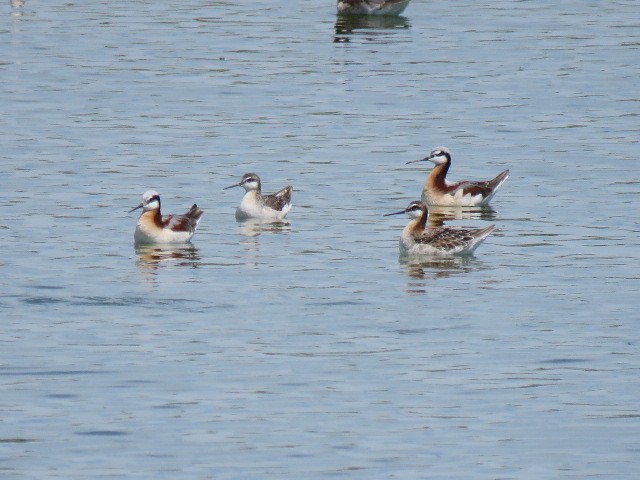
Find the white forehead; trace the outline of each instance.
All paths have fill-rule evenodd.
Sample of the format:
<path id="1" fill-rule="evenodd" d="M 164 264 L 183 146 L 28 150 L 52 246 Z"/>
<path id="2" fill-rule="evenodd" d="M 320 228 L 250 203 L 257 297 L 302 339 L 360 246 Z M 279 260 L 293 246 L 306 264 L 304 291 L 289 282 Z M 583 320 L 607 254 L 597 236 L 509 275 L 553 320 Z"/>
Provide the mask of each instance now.
<path id="1" fill-rule="evenodd" d="M 159 196 L 158 192 L 154 190 L 148 190 L 142 195 L 143 202 L 147 202 L 152 198 L 155 196 Z"/>
<path id="2" fill-rule="evenodd" d="M 436 155 L 442 155 L 449 154 L 450 156 L 450 152 L 448 148 L 447 147 L 439 146 L 441 147 L 436 147 L 436 148 L 432 150 L 431 155 L 435 156 Z"/>

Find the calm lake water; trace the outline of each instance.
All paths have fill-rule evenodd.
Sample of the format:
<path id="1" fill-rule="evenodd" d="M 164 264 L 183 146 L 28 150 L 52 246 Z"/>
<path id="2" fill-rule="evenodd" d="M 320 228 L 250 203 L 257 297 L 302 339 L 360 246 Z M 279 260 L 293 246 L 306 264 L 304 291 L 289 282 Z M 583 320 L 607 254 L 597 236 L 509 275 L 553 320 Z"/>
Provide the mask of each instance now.
<path id="1" fill-rule="evenodd" d="M 7 478 L 423 479 L 637 478 L 640 473 L 640 143 L 640 7 L 636 1 L 413 1 L 400 19 L 337 20 L 334 1 L 57 1 L 13 0 L 0 7 L 0 176 L 0 317 L 0 477 Z M 414 263 L 399 261 L 397 241 L 406 218 L 385 216 L 419 197 L 428 164 L 406 165 L 440 144 L 453 150 L 451 179 L 488 178 L 509 167 L 512 175 L 480 217 L 446 215 L 446 224 L 499 227 L 470 259 Z M 183 213 L 194 201 L 206 211 L 191 247 L 135 249 L 132 240 L 137 213 L 126 214 L 150 187 L 161 192 L 164 213 Z M 249 170 L 261 174 L 266 192 L 294 184 L 294 206 L 284 226 L 236 224 L 234 214 L 242 189 L 222 191 Z"/>

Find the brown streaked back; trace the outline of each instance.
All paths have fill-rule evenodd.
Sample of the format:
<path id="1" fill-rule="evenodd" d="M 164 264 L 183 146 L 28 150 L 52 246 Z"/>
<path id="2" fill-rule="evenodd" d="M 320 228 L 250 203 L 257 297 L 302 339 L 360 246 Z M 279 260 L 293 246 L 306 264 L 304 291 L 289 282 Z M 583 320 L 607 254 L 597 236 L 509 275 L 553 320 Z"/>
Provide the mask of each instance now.
<path id="1" fill-rule="evenodd" d="M 263 196 L 263 199 L 266 205 L 274 210 L 281 211 L 286 205 L 291 203 L 292 194 L 293 188 L 292 186 L 288 186 L 273 194 Z"/>
<path id="2" fill-rule="evenodd" d="M 195 231 L 204 212 L 195 204 L 193 204 L 189 211 L 182 215 L 168 215 L 162 216 L 162 228 L 168 228 L 175 231 Z"/>

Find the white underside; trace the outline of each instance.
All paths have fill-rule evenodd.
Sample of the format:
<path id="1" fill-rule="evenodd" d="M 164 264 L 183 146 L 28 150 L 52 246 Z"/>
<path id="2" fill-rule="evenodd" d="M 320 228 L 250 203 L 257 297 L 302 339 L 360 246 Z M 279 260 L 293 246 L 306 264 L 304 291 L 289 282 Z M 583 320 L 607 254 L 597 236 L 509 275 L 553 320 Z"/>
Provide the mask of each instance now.
<path id="1" fill-rule="evenodd" d="M 463 189 L 456 190 L 453 194 L 435 195 L 430 195 L 425 188 L 423 191 L 421 198 L 423 202 L 429 206 L 462 207 L 469 207 L 480 206 L 488 204 L 498 190 L 508 177 L 507 176 L 499 183 L 487 197 L 483 197 L 481 194 L 473 195 L 463 193 Z M 444 181 L 449 185 L 452 183 Z"/>
<path id="2" fill-rule="evenodd" d="M 475 243 L 473 246 L 458 247 L 451 250 L 446 250 L 434 248 L 433 246 L 426 244 L 418 244 L 412 241 L 407 241 L 401 238 L 400 243 L 400 252 L 401 256 L 445 256 L 464 255 L 471 254 L 479 245 L 484 239 Z"/>
<path id="3" fill-rule="evenodd" d="M 253 192 L 247 192 L 243 198 L 240 205 L 236 211 L 236 220 L 257 219 L 268 221 L 279 221 L 283 220 L 291 209 L 291 203 L 286 204 L 282 210 L 276 210 L 265 205 L 257 201 Z"/>
<path id="4" fill-rule="evenodd" d="M 193 236 L 195 232 L 177 231 L 155 227 L 156 228 L 150 228 L 144 225 L 138 224 L 135 231 L 134 237 L 135 243 L 142 244 L 163 243 L 161 244 L 184 243 L 189 242 Z"/>
<path id="5" fill-rule="evenodd" d="M 453 194 L 436 195 L 438 196 L 431 195 L 425 190 L 422 194 L 422 201 L 429 206 L 466 207 L 479 206 L 487 204 L 495 194 L 495 189 L 488 197 L 483 197 L 481 194 L 473 195 L 468 194 L 464 195 L 462 190 L 458 190 Z"/>

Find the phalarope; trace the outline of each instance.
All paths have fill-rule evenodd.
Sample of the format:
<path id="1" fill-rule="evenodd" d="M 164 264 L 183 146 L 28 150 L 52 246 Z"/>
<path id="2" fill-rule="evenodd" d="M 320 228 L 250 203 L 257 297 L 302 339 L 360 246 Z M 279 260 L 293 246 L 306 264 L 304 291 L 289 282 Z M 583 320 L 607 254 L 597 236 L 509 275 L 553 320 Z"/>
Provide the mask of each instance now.
<path id="1" fill-rule="evenodd" d="M 407 213 L 412 219 L 403 230 L 400 240 L 400 252 L 402 256 L 439 256 L 471 254 L 495 228 L 495 224 L 482 229 L 439 227 L 432 228 L 427 227 L 428 207 L 421 201 L 412 201 L 406 209 L 385 215 L 386 216 Z"/>
<path id="2" fill-rule="evenodd" d="M 337 0 L 337 10 L 339 14 L 350 15 L 399 15 L 403 12 L 410 2 L 410 0 Z"/>
<path id="3" fill-rule="evenodd" d="M 239 206 L 236 211 L 236 220 L 243 220 L 254 218 L 270 221 L 280 221 L 284 219 L 291 208 L 292 186 L 288 186 L 273 194 L 267 195 L 262 195 L 261 190 L 261 182 L 259 176 L 254 173 L 245 173 L 240 182 L 225 188 L 225 190 L 242 185 L 246 192 Z"/>
<path id="4" fill-rule="evenodd" d="M 141 208 L 144 210 L 139 217 L 134 236 L 135 243 L 139 244 L 160 243 L 184 243 L 189 242 L 195 233 L 203 212 L 195 203 L 185 215 L 167 215 L 163 216 L 160 209 L 161 203 L 159 194 L 153 190 L 149 190 L 142 195 L 142 203 L 129 211 L 129 213 Z"/>
<path id="5" fill-rule="evenodd" d="M 499 188 L 509 176 L 509 170 L 505 170 L 491 180 L 485 181 L 463 181 L 452 183 L 446 180 L 446 176 L 451 164 L 451 152 L 445 147 L 437 147 L 425 158 L 408 162 L 406 164 L 424 161 L 431 161 L 436 165 L 427 177 L 422 194 L 422 201 L 431 206 L 454 206 L 458 207 L 486 205 L 491 199 Z"/>

